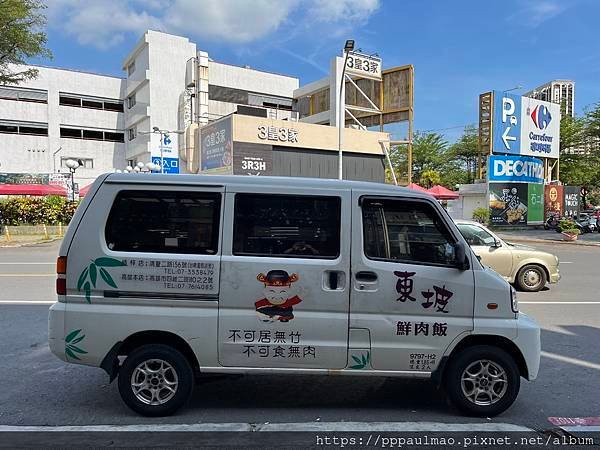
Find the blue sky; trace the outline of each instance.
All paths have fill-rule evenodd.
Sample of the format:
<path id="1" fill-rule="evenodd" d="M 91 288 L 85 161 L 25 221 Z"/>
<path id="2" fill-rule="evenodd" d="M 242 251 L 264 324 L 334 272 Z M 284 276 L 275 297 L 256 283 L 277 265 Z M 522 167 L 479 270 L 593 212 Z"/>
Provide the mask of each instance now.
<path id="1" fill-rule="evenodd" d="M 415 129 L 420 130 L 439 130 L 452 142 L 460 135 L 462 126 L 476 123 L 478 94 L 490 90 L 505 90 L 522 84 L 522 93 L 552 79 L 573 79 L 576 83 L 576 110 L 580 114 L 584 107 L 600 101 L 600 38 L 597 21 L 600 16 L 600 0 L 429 0 L 47 0 L 49 46 L 55 55 L 53 61 L 33 61 L 46 65 L 85 70 L 122 76 L 121 62 L 147 27 L 186 36 L 218 61 L 297 76 L 302 84 L 324 77 L 332 55 L 338 54 L 346 38 L 353 38 L 362 50 L 369 53 L 378 52 L 383 59 L 384 68 L 413 63 L 415 69 Z"/>

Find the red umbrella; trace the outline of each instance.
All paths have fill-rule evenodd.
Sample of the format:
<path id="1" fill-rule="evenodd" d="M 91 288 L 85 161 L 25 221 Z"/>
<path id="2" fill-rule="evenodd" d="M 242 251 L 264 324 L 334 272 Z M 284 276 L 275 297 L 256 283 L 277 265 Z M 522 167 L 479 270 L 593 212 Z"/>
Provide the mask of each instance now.
<path id="1" fill-rule="evenodd" d="M 415 183 L 411 183 L 406 186 L 406 187 L 420 192 L 428 192 L 427 189 Z"/>
<path id="2" fill-rule="evenodd" d="M 79 195 L 80 197 L 84 197 L 88 192 L 92 185 L 92 183 L 90 183 L 90 184 L 84 187 L 79 190 Z"/>
<path id="3" fill-rule="evenodd" d="M 67 192 L 63 187 L 54 185 L 32 184 L 0 184 L 0 195 L 26 195 L 41 196 L 52 195 L 67 196 Z"/>
<path id="4" fill-rule="evenodd" d="M 426 191 L 433 195 L 436 199 L 441 200 L 453 200 L 459 198 L 459 194 L 444 187 L 440 185 L 436 185 Z"/>

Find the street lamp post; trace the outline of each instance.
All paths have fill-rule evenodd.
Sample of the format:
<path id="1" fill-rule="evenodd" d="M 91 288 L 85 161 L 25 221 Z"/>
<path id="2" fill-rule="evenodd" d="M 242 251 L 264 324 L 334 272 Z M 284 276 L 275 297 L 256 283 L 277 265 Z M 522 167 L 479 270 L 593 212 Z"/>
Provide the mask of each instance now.
<path id="1" fill-rule="evenodd" d="M 67 167 L 68 167 L 71 174 L 71 186 L 70 201 L 75 201 L 75 191 L 74 174 L 77 169 L 82 165 L 80 159 L 79 161 L 71 159 L 68 159 L 65 163 Z"/>
<path id="2" fill-rule="evenodd" d="M 354 50 L 355 40 L 346 40 L 344 48 L 344 59 L 339 90 L 338 113 L 338 179 L 343 180 L 343 154 L 342 149 L 343 131 L 345 127 L 345 99 L 343 99 L 345 82 L 345 75 L 347 60 L 350 52 Z"/>

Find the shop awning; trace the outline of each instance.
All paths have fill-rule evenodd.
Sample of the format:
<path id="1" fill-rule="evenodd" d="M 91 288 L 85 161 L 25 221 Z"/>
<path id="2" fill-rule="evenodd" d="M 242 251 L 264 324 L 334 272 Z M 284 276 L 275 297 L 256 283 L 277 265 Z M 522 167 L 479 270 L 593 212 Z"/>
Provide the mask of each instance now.
<path id="1" fill-rule="evenodd" d="M 79 190 L 79 195 L 80 197 L 84 197 L 88 192 L 92 185 L 91 183 L 88 185 L 87 185 Z"/>
<path id="2" fill-rule="evenodd" d="M 433 195 L 436 199 L 441 200 L 452 200 L 460 198 L 458 192 L 452 191 L 440 185 L 436 185 L 426 191 Z"/>
<path id="3" fill-rule="evenodd" d="M 43 196 L 52 195 L 67 196 L 67 192 L 63 187 L 54 185 L 32 184 L 0 184 L 0 195 L 22 195 Z"/>
<path id="4" fill-rule="evenodd" d="M 429 191 L 425 188 L 415 183 L 411 183 L 406 186 L 406 187 L 420 192 L 427 192 Z"/>

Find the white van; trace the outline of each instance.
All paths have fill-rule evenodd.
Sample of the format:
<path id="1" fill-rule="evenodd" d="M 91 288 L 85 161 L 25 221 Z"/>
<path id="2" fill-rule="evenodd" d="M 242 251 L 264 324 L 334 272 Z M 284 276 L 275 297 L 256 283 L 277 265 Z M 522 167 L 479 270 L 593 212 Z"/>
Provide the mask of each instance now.
<path id="1" fill-rule="evenodd" d="M 66 362 L 102 367 L 113 381 L 118 376 L 119 391 L 126 405 L 143 415 L 160 416 L 173 413 L 189 399 L 196 379 L 206 374 L 302 374 L 431 378 L 463 413 L 493 417 L 512 405 L 519 391 L 520 378 L 536 379 L 540 358 L 540 328 L 533 320 L 518 311 L 514 289 L 495 272 L 483 268 L 446 212 L 429 195 L 389 185 L 303 178 L 136 174 L 108 174 L 97 179 L 74 216 L 61 247 L 57 265 L 57 302 L 49 310 L 49 341 L 52 352 Z"/>

